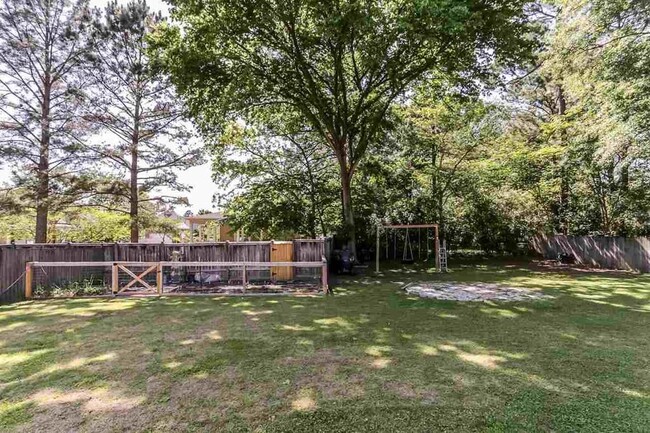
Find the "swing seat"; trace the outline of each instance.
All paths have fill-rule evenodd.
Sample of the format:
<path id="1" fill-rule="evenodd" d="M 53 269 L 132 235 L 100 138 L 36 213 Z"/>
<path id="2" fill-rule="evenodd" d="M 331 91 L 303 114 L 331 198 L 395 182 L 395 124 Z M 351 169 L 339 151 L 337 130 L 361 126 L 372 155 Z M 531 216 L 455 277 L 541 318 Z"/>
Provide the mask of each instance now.
<path id="1" fill-rule="evenodd" d="M 411 243 L 408 228 L 406 230 L 406 234 L 404 242 L 404 247 L 402 259 L 402 264 L 409 264 L 409 265 L 414 263 L 414 257 Z"/>

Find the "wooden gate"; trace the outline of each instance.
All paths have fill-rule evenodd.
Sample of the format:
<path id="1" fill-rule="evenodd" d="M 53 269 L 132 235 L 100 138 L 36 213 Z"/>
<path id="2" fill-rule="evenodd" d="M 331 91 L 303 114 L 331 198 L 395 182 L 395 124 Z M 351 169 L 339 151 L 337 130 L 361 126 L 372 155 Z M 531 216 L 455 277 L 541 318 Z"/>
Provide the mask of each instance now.
<path id="1" fill-rule="evenodd" d="M 271 244 L 271 262 L 293 262 L 293 242 L 280 242 L 273 241 Z M 271 267 L 271 276 L 273 280 L 287 281 L 293 279 L 293 267 Z"/>
<path id="2" fill-rule="evenodd" d="M 137 274 L 133 271 L 127 268 L 130 263 L 114 263 L 112 267 L 112 291 L 114 295 L 121 293 L 138 284 L 142 286 L 146 289 L 155 293 L 162 294 L 163 281 L 162 278 L 162 268 L 160 263 L 144 263 L 145 269 Z M 120 288 L 119 275 L 120 270 L 126 273 L 130 278 L 127 284 Z M 151 273 L 155 273 L 156 277 L 156 281 L 155 286 L 147 282 L 144 278 Z"/>

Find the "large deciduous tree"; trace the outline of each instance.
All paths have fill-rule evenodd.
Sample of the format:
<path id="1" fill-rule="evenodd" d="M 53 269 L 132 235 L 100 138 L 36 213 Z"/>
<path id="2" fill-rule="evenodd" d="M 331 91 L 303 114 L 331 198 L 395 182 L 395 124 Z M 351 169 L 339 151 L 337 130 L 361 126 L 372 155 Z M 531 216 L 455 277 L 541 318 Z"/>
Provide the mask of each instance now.
<path id="1" fill-rule="evenodd" d="M 14 177 L 22 193 L 22 202 L 33 203 L 36 210 L 35 242 L 47 242 L 48 216 L 59 199 L 69 203 L 71 197 L 88 186 L 87 177 L 78 175 L 82 135 L 88 128 L 80 122 L 88 75 L 81 73 L 93 51 L 89 33 L 91 18 L 87 0 L 0 0 L 0 157 L 12 165 Z"/>
<path id="2" fill-rule="evenodd" d="M 173 197 L 154 193 L 155 188 L 163 187 L 182 191 L 186 187 L 178 182 L 176 171 L 188 168 L 202 161 L 199 150 L 191 141 L 191 131 L 184 115 L 184 107 L 179 101 L 169 80 L 164 74 L 154 71 L 146 51 L 148 35 L 163 19 L 159 13 L 152 13 L 144 0 L 133 0 L 123 6 L 112 0 L 106 8 L 100 21 L 96 22 L 97 61 L 90 72 L 96 79 L 95 109 L 89 117 L 107 132 L 105 142 L 96 148 L 106 163 L 129 180 L 127 186 L 113 190 L 118 202 L 122 199 L 128 200 L 132 242 L 138 242 L 140 225 L 139 210 L 142 201 L 178 201 Z"/>
<path id="3" fill-rule="evenodd" d="M 280 109 L 293 111 L 304 119 L 332 151 L 339 167 L 345 229 L 353 250 L 355 234 L 351 181 L 368 148 L 378 137 L 392 103 L 406 94 L 413 84 L 430 74 L 442 74 L 450 80 L 473 80 L 488 73 L 494 61 L 509 62 L 526 53 L 529 44 L 523 37 L 528 27 L 523 0 L 489 2 L 482 0 L 432 1 L 316 0 L 172 0 L 177 25 L 164 27 L 156 39 L 163 62 L 196 118 L 201 122 L 206 132 L 212 133 L 229 118 L 251 118 L 259 110 Z"/>

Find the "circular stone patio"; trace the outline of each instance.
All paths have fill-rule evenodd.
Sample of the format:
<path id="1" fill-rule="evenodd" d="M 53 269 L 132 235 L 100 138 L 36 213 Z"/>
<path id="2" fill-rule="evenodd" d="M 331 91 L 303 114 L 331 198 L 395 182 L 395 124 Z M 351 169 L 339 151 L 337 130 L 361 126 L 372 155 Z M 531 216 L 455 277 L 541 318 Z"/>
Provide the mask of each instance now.
<path id="1" fill-rule="evenodd" d="M 417 295 L 423 298 L 428 298 L 444 300 L 465 301 L 527 301 L 543 299 L 549 297 L 539 292 L 521 288 L 507 287 L 495 284 L 483 283 L 434 282 L 428 282 L 424 283 L 411 283 L 403 288 L 408 294 Z"/>

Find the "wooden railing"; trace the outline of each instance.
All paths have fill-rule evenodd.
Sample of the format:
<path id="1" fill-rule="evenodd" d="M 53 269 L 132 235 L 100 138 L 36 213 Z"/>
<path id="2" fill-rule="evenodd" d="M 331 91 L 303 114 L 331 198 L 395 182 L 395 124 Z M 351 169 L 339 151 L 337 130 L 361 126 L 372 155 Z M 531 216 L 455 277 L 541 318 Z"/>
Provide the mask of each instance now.
<path id="1" fill-rule="evenodd" d="M 34 268 L 66 268 L 73 267 L 77 268 L 90 267 L 94 268 L 103 266 L 111 268 L 111 292 L 115 296 L 138 284 L 159 296 L 163 295 L 164 284 L 163 279 L 164 268 L 169 267 L 178 268 L 182 267 L 205 268 L 223 268 L 240 270 L 242 274 L 242 284 L 245 288 L 248 284 L 247 271 L 280 267 L 307 268 L 321 268 L 321 289 L 326 295 L 329 291 L 328 278 L 328 267 L 326 258 L 323 256 L 321 261 L 289 262 L 251 262 L 247 261 L 231 262 L 205 262 L 199 261 L 185 262 L 175 261 L 141 262 L 126 261 L 120 262 L 27 262 L 25 272 L 25 299 L 33 299 Z M 120 271 L 127 274 L 130 278 L 126 284 L 121 285 L 119 277 Z M 155 287 L 144 279 L 154 271 L 156 274 Z M 133 268 L 145 269 L 141 272 L 134 272 Z"/>

